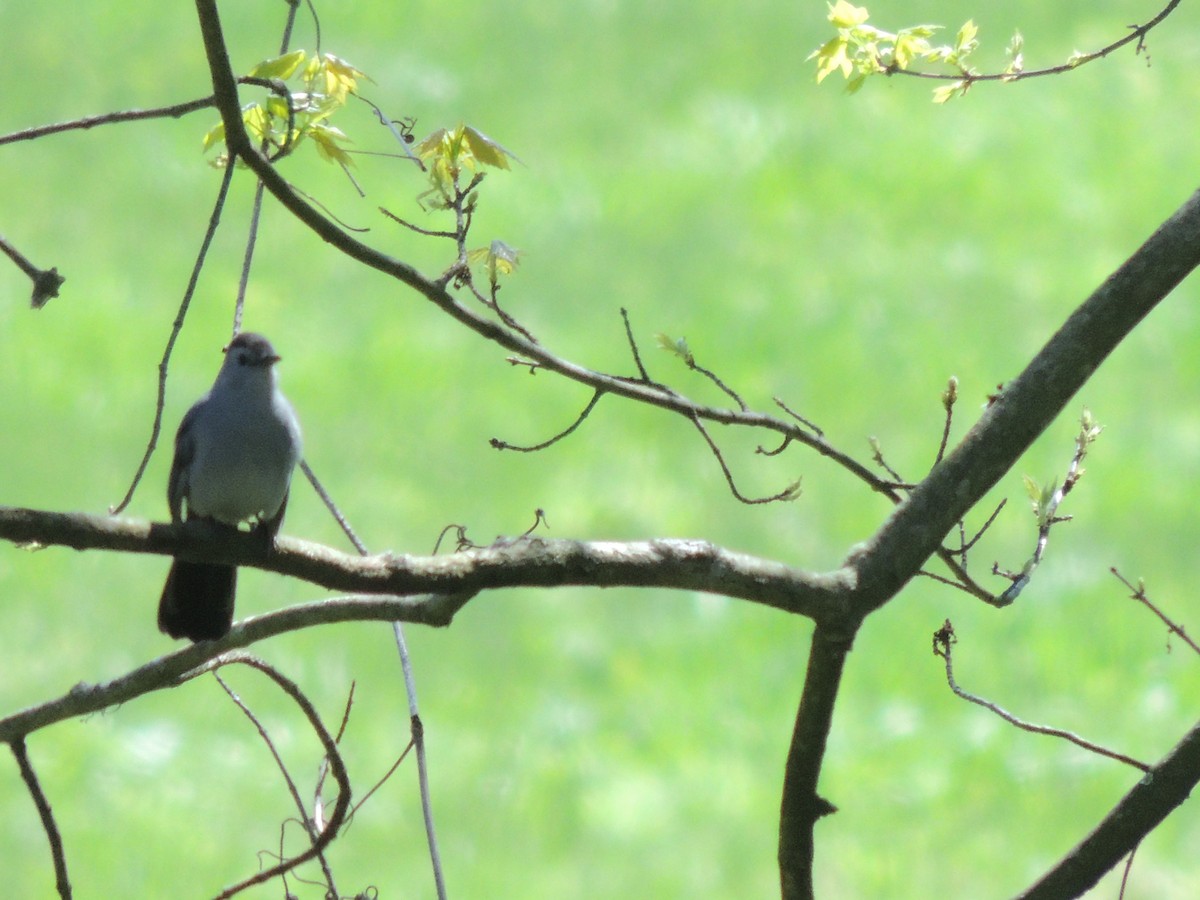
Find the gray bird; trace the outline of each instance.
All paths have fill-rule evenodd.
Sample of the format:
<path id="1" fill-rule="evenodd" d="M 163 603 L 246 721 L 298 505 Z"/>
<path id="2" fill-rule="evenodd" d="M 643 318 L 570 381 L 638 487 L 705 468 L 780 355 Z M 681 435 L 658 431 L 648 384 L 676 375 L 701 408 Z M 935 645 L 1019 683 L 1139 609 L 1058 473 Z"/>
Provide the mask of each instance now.
<path id="1" fill-rule="evenodd" d="M 232 527 L 249 520 L 272 546 L 284 516 L 293 471 L 302 453 L 301 432 L 293 409 L 278 387 L 275 366 L 280 359 L 270 342 L 259 334 L 241 333 L 225 349 L 225 357 L 212 388 L 191 407 L 182 420 L 175 441 L 175 453 L 168 484 L 168 501 L 174 525 L 186 519 L 208 519 Z M 232 624 L 236 583 L 235 566 L 193 562 L 175 557 L 163 590 L 158 611 L 158 629 L 174 638 L 186 637 L 194 641 L 217 639 L 227 634 Z"/>

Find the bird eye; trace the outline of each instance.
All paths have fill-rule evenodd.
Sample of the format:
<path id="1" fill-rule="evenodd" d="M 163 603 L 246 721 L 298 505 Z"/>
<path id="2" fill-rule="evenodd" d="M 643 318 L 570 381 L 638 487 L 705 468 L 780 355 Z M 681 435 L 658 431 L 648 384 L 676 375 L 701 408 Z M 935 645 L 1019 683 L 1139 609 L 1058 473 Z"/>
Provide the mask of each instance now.
<path id="1" fill-rule="evenodd" d="M 247 354 L 243 353 L 239 353 L 237 358 L 239 366 L 245 366 L 249 364 L 249 358 Z"/>

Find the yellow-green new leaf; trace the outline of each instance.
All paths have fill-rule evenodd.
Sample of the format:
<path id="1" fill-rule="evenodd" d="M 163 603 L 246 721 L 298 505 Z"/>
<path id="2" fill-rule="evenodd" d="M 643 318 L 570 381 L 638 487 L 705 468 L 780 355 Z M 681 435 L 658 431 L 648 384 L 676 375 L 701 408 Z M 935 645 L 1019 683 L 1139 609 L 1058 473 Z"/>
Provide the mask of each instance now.
<path id="1" fill-rule="evenodd" d="M 285 80 L 291 77 L 306 58 L 305 50 L 297 50 L 284 55 L 262 61 L 251 70 L 249 74 L 252 77 L 268 79 L 280 79 Z"/>
<path id="2" fill-rule="evenodd" d="M 978 29 L 973 20 L 968 20 L 960 29 L 956 38 L 956 51 L 961 56 L 965 56 L 974 50 L 978 45 L 976 38 Z"/>
<path id="3" fill-rule="evenodd" d="M 964 95 L 970 86 L 971 80 L 961 79 L 937 88 L 933 92 L 933 101 L 940 104 L 947 102 L 957 96 Z"/>
<path id="4" fill-rule="evenodd" d="M 818 85 L 832 72 L 840 70 L 845 78 L 849 78 L 853 69 L 853 64 L 847 52 L 848 44 L 844 37 L 839 36 L 832 39 L 810 55 L 809 59 L 818 57 L 818 68 L 816 78 Z"/>
<path id="5" fill-rule="evenodd" d="M 272 117 L 261 105 L 255 104 L 243 109 L 243 121 L 249 134 L 257 140 L 261 141 L 267 138 L 271 130 Z"/>
<path id="6" fill-rule="evenodd" d="M 319 154 L 323 159 L 343 165 L 353 165 L 354 161 L 351 155 L 339 145 L 343 143 L 348 143 L 350 139 L 338 128 L 322 124 L 318 124 L 305 129 L 305 133 L 313 139 Z"/>
<path id="7" fill-rule="evenodd" d="M 913 59 L 921 57 L 930 51 L 929 42 L 923 37 L 916 34 L 910 30 L 906 29 L 898 33 L 893 50 L 893 60 L 896 67 L 902 70 L 907 69 Z"/>
<path id="8" fill-rule="evenodd" d="M 203 150 L 206 151 L 216 144 L 224 141 L 225 135 L 225 128 L 223 123 L 219 123 L 206 133 L 203 139 Z"/>
<path id="9" fill-rule="evenodd" d="M 331 54 L 324 54 L 321 60 L 320 74 L 323 75 L 326 94 L 340 103 L 344 103 L 348 95 L 355 92 L 360 79 L 370 80 L 363 72 L 347 62 Z"/>
<path id="10" fill-rule="evenodd" d="M 687 343 L 686 338 L 673 339 L 664 333 L 656 333 L 655 337 L 657 343 L 660 348 L 675 355 L 684 361 L 688 366 L 693 365 L 694 358 Z"/>
<path id="11" fill-rule="evenodd" d="M 499 240 L 493 240 L 488 248 L 478 248 L 468 252 L 468 261 L 472 264 L 483 263 L 490 283 L 495 284 L 501 275 L 511 275 L 519 264 L 520 251 Z"/>
<path id="12" fill-rule="evenodd" d="M 464 126 L 463 133 L 466 143 L 475 159 L 481 163 L 506 170 L 510 168 L 508 161 L 509 156 L 515 158 L 511 152 L 473 127 Z"/>
<path id="13" fill-rule="evenodd" d="M 854 6 L 844 0 L 839 0 L 832 4 L 827 4 L 829 11 L 828 19 L 836 28 L 852 28 L 865 22 L 868 18 L 869 14 L 866 8 Z"/>

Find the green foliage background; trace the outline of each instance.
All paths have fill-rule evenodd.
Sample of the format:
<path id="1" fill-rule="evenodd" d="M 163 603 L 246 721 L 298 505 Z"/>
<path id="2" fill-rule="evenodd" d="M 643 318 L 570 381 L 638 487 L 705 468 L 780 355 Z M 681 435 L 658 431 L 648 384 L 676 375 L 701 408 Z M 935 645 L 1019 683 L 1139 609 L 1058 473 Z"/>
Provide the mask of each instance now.
<path id="1" fill-rule="evenodd" d="M 1197 12 L 1188 4 L 1148 39 L 1153 65 L 1127 52 L 1064 77 L 974 89 L 966 100 L 935 107 L 925 81 L 879 78 L 850 99 L 831 81 L 816 89 L 805 56 L 827 36 L 823 3 L 384 3 L 320 2 L 323 45 L 373 76 L 367 94 L 395 116 L 416 115 L 418 136 L 465 119 L 527 163 L 486 179 L 475 241 L 502 238 L 525 254 L 502 299 L 552 349 L 595 368 L 632 372 L 617 308 L 627 306 L 653 376 L 715 404 L 725 401 L 652 344 L 655 331 L 686 337 L 696 356 L 762 410 L 778 395 L 864 458 L 873 434 L 899 471 L 918 479 L 934 458 L 946 377 L 961 379 L 960 435 L 996 384 L 1014 375 L 1063 319 L 1196 186 Z M 1199 665 L 1106 572 L 1116 564 L 1184 623 L 1195 626 L 1195 461 L 1200 445 L 1197 288 L 1190 280 L 1116 353 L 1080 396 L 1106 427 L 1032 587 L 1003 613 L 923 579 L 869 622 L 851 658 L 822 785 L 841 813 L 820 824 L 818 886 L 824 896 L 1007 896 L 1060 857 L 1137 776 L 1047 738 L 1019 733 L 949 695 L 928 637 L 949 616 L 959 632 L 959 681 L 1027 718 L 1068 728 L 1152 762 L 1195 720 Z M 497 592 L 475 600 L 446 632 L 410 628 L 448 880 L 452 896 L 768 896 L 776 891 L 775 835 L 781 774 L 810 634 L 807 622 L 706 595 L 574 590 Z M 888 514 L 886 504 L 819 459 L 796 450 L 770 461 L 752 454 L 758 437 L 717 432 L 746 494 L 772 494 L 803 473 L 805 493 L 795 505 L 740 507 L 696 433 L 658 413 L 606 400 L 574 437 L 537 456 L 495 452 L 488 437 L 533 444 L 565 426 L 588 399 L 583 389 L 508 367 L 500 353 L 383 277 L 359 270 L 269 206 L 245 320 L 282 349 L 284 384 L 304 420 L 308 458 L 371 548 L 427 554 L 444 524 L 463 523 L 478 542 L 523 531 L 541 506 L 556 538 L 700 537 L 816 570 L 832 568 Z M 26 308 L 27 282 L 11 267 L 0 268 L 0 503 L 99 513 L 123 495 L 150 432 L 157 364 L 217 189 L 199 144 L 216 117 L 207 114 L 98 129 L 0 148 L 0 230 L 30 256 L 68 276 L 63 295 L 38 314 Z M 205 896 L 253 871 L 292 811 L 265 748 L 211 679 L 33 735 L 28 745 L 63 828 L 78 897 Z M 138 4 L 140 8 L 0 3 L 0 45 L 11 73 L 0 132 L 83 115 L 181 101 L 208 93 L 197 25 L 189 4 Z M 5 713 L 121 672 L 171 648 L 153 627 L 164 559 L 0 548 L 0 711 Z M 359 685 L 344 747 L 359 797 L 405 746 L 408 718 L 389 628 L 363 625 L 321 629 L 256 648 L 302 684 L 335 722 L 352 678 Z M 893 2 L 869 5 L 880 27 L 977 20 L 983 43 L 975 64 L 999 67 L 1012 29 L 1023 30 L 1030 69 L 1104 43 L 1156 12 L 1156 3 Z M 413 768 L 409 762 L 361 811 L 331 856 L 341 891 L 431 897 Z M 449 261 L 449 247 L 382 221 L 378 205 L 439 228 L 413 201 L 424 186 L 406 163 L 362 158 L 363 201 L 334 168 L 297 158 L 286 174 L 378 244 L 434 273 Z M 211 380 L 229 330 L 251 185 L 239 178 L 170 373 L 167 430 Z M 974 571 L 1023 563 L 1035 537 L 1020 476 L 1061 477 L 1077 430 L 1075 410 L 1058 422 L 995 493 L 1014 500 L 974 556 Z M 44 837 L 13 765 L 0 766 L 0 865 L 10 897 L 49 896 L 53 881 Z M 1139 849 L 1130 896 L 1194 897 L 1200 824 L 1186 806 Z M 271 728 L 303 788 L 314 781 L 318 748 L 278 696 L 247 672 L 229 678 Z M 276 53 L 283 3 L 223 4 L 237 68 Z M 245 571 L 238 600 L 242 616 L 320 596 L 312 587 Z M 339 532 L 305 486 L 294 494 L 286 532 L 342 546 Z M 168 432 L 128 514 L 162 520 Z M 362 149 L 386 149 L 388 138 L 361 107 L 339 123 Z M 293 46 L 314 46 L 305 17 Z"/>

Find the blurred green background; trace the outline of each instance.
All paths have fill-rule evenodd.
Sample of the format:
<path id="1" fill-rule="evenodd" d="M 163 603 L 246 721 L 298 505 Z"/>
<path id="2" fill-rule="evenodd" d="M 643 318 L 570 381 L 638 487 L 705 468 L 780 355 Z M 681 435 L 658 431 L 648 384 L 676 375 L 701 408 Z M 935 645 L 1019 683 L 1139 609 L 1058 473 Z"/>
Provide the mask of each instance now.
<path id="1" fill-rule="evenodd" d="M 554 351 L 596 369 L 632 373 L 618 308 L 627 306 L 651 374 L 702 400 L 725 400 L 652 344 L 655 331 L 686 337 L 695 354 L 759 410 L 779 396 L 864 459 L 873 434 L 901 473 L 919 479 L 936 452 L 946 378 L 961 379 L 960 436 L 996 384 L 1013 376 L 1056 327 L 1196 186 L 1197 10 L 1186 4 L 1149 39 L 1150 59 L 1126 52 L 1063 77 L 974 89 L 965 100 L 935 107 L 926 81 L 876 79 L 854 98 L 814 81 L 808 53 L 828 37 L 824 3 L 394 2 L 320 2 L 322 44 L 375 79 L 365 92 L 394 116 L 416 116 L 418 136 L 465 119 L 515 152 L 526 165 L 486 178 L 474 241 L 502 238 L 525 254 L 502 299 Z M 1036 537 L 1020 477 L 1061 478 L 1084 403 L 1106 427 L 1033 585 L 1005 612 L 923 579 L 868 622 L 850 659 L 821 789 L 842 810 L 818 826 L 818 891 L 832 897 L 1005 897 L 1065 853 L 1138 777 L 1049 738 L 1023 734 L 950 696 L 928 638 L 950 616 L 959 634 L 959 682 L 1030 719 L 1063 727 L 1153 762 L 1197 717 L 1198 663 L 1107 574 L 1115 564 L 1183 623 L 1196 627 L 1194 473 L 1200 442 L 1197 287 L 1192 279 L 1147 320 L 995 492 L 1012 502 L 973 557 L 974 573 L 1023 563 Z M 477 598 L 447 631 L 409 628 L 451 896 L 746 897 L 777 893 L 776 830 L 782 766 L 804 671 L 808 622 L 719 598 L 659 591 L 501 591 Z M 745 494 L 771 494 L 802 474 L 805 494 L 795 505 L 739 506 L 695 431 L 660 413 L 606 400 L 573 437 L 536 456 L 495 452 L 488 438 L 531 444 L 565 427 L 589 397 L 583 388 L 509 367 L 499 352 L 394 283 L 349 263 L 268 204 L 244 323 L 281 348 L 284 385 L 305 423 L 307 458 L 372 549 L 427 554 L 444 525 L 461 522 L 477 542 L 522 532 L 543 507 L 554 538 L 699 537 L 815 570 L 831 569 L 888 514 L 886 503 L 800 448 L 772 460 L 752 455 L 760 437 L 716 431 Z M 100 513 L 123 496 L 149 435 L 158 363 L 217 190 L 199 143 L 216 116 L 91 129 L 0 148 L 0 234 L 68 278 L 62 295 L 37 314 L 27 308 L 28 281 L 0 265 L 0 504 Z M 293 811 L 266 749 L 211 678 L 32 735 L 28 747 L 58 816 L 78 897 L 206 896 L 254 871 Z M 165 559 L 0 546 L 0 715 L 109 678 L 172 648 L 153 626 Z M 10 75 L 0 133 L 89 114 L 182 101 L 209 93 L 191 5 L 0 4 L 0 44 Z M 335 723 L 353 679 L 358 693 L 343 747 L 360 797 L 406 744 L 407 711 L 390 628 L 350 625 L 314 630 L 254 648 L 300 683 Z M 892 2 L 868 5 L 878 26 L 979 23 L 978 66 L 999 70 L 1012 29 L 1022 29 L 1031 69 L 1101 45 L 1158 11 L 1156 2 Z M 127 514 L 162 521 L 171 432 L 187 405 L 211 383 L 230 324 L 252 185 L 240 176 L 172 364 L 165 436 Z M 432 897 L 413 767 L 409 762 L 359 813 L 330 856 L 342 893 Z M 379 205 L 435 228 L 446 225 L 414 202 L 424 185 L 406 163 L 362 157 L 360 199 L 337 169 L 299 158 L 285 174 L 380 246 L 434 274 L 450 261 L 449 246 L 384 222 Z M 45 838 L 13 764 L 0 767 L 0 865 L 9 897 L 49 897 L 54 887 Z M 1186 806 L 1140 847 L 1128 897 L 1193 898 L 1200 880 L 1200 823 Z M 248 671 L 227 677 L 270 727 L 304 791 L 314 783 L 319 750 L 285 701 Z M 276 53 L 285 4 L 238 2 L 221 7 L 238 70 Z M 244 571 L 239 616 L 322 596 L 313 586 Z M 345 546 L 320 502 L 305 485 L 293 495 L 285 533 Z M 364 106 L 339 121 L 361 150 L 389 148 Z M 293 46 L 314 47 L 312 23 L 302 14 Z"/>

